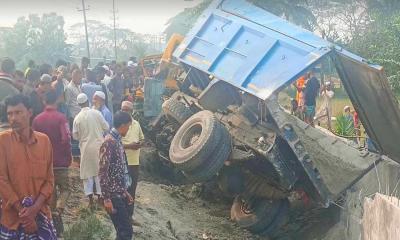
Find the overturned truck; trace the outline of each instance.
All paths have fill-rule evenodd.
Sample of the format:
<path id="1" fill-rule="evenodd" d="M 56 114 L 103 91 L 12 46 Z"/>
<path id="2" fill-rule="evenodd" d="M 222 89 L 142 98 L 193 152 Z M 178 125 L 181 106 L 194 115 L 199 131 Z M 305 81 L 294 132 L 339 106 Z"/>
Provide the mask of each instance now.
<path id="1" fill-rule="evenodd" d="M 290 206 L 288 197 L 295 192 L 310 200 L 313 205 L 327 207 L 333 203 L 347 190 L 383 159 L 388 158 L 400 162 L 400 149 L 395 145 L 400 136 L 400 112 L 396 100 L 391 92 L 382 67 L 370 64 L 364 59 L 320 38 L 312 33 L 291 24 L 243 0 L 221 0 L 212 2 L 211 6 L 203 13 L 194 27 L 174 51 L 171 65 L 179 65 L 183 72 L 177 82 L 177 87 L 172 95 L 163 96 L 163 77 L 146 79 L 144 90 L 144 118 L 151 119 L 147 129 L 164 159 L 181 171 L 191 182 L 204 182 L 216 177 L 222 190 L 235 198 L 231 211 L 232 218 L 241 226 L 255 233 L 271 235 L 285 222 Z M 278 103 L 278 93 L 326 58 L 331 59 L 368 135 L 373 141 L 378 153 L 360 151 L 346 141 L 318 128 L 313 128 L 285 111 Z"/>

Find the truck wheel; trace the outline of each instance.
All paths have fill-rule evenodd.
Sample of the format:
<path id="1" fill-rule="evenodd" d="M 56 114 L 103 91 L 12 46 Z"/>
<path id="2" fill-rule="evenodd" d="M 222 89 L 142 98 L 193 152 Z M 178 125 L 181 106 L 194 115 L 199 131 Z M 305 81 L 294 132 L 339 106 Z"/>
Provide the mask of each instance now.
<path id="1" fill-rule="evenodd" d="M 235 166 L 226 166 L 223 168 L 221 170 L 218 174 L 217 182 L 218 186 L 222 193 L 228 197 L 233 198 L 238 195 L 244 192 L 245 190 L 245 177 L 241 169 L 241 166 L 233 165 Z"/>
<path id="2" fill-rule="evenodd" d="M 193 113 L 186 105 L 173 98 L 171 98 L 167 100 L 162 104 L 162 109 L 164 114 L 172 118 L 181 124 L 185 122 Z"/>
<path id="3" fill-rule="evenodd" d="M 276 220 L 280 220 L 282 213 L 287 216 L 287 211 L 285 212 L 288 208 L 288 203 L 286 199 L 282 200 L 271 200 L 263 199 L 245 200 L 243 197 L 239 196 L 235 198 L 235 199 L 231 209 L 231 219 L 236 221 L 240 227 L 245 228 L 254 233 L 259 234 L 269 234 L 278 229 L 282 225 Z M 270 230 L 267 232 L 265 231 Z"/>
<path id="4" fill-rule="evenodd" d="M 221 131 L 222 129 L 222 138 L 217 145 L 215 150 L 211 154 L 208 159 L 206 158 L 198 162 L 200 166 L 191 171 L 183 171 L 184 175 L 192 182 L 198 183 L 199 182 L 204 182 L 210 179 L 216 175 L 221 169 L 224 165 L 224 162 L 228 159 L 231 152 L 232 146 L 232 141 L 229 132 L 222 126 Z"/>
<path id="5" fill-rule="evenodd" d="M 282 200 L 281 199 L 282 203 L 280 209 L 277 216 L 275 218 L 273 222 L 262 232 L 260 234 L 264 236 L 275 237 L 275 236 L 278 232 L 282 226 L 283 226 L 287 223 L 289 219 L 289 215 L 290 205 L 288 200 L 286 199 Z"/>
<path id="6" fill-rule="evenodd" d="M 223 130 L 227 131 L 223 126 L 210 111 L 202 111 L 192 116 L 179 128 L 172 141 L 169 151 L 169 155 L 172 163 L 178 168 L 183 171 L 192 171 L 200 167 L 205 162 L 209 161 L 209 159 L 215 151 L 221 141 Z"/>

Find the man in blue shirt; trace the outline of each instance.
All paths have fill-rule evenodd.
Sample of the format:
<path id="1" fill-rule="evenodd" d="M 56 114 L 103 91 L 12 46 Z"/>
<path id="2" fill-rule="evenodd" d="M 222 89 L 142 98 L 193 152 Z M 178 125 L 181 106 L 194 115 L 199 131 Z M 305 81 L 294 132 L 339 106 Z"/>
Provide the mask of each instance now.
<path id="1" fill-rule="evenodd" d="M 102 86 L 97 83 L 96 74 L 95 72 L 88 70 L 87 73 L 87 78 L 88 82 L 83 84 L 81 88 L 82 92 L 86 94 L 89 100 L 89 105 L 92 106 L 93 106 L 92 100 L 96 91 L 101 91 L 103 90 Z"/>
<path id="2" fill-rule="evenodd" d="M 107 107 L 105 104 L 106 97 L 103 91 L 96 91 L 93 96 L 92 103 L 94 108 L 100 111 L 104 118 L 106 120 L 110 127 L 113 126 L 113 117 L 111 112 Z"/>

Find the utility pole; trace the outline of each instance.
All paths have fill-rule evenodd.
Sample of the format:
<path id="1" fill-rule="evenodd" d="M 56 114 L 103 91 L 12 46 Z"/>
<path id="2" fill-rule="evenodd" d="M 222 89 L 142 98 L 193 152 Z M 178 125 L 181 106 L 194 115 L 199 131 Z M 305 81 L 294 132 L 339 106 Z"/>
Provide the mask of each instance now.
<path id="1" fill-rule="evenodd" d="M 117 60 L 117 44 L 116 27 L 116 13 L 115 4 L 115 0 L 113 0 L 113 23 L 114 39 L 114 46 L 115 56 L 115 60 Z"/>
<path id="2" fill-rule="evenodd" d="M 86 39 L 87 55 L 87 56 L 90 60 L 90 54 L 89 39 L 88 35 L 87 24 L 86 11 L 89 10 L 89 7 L 87 8 L 86 9 L 85 0 L 82 0 L 82 9 L 78 9 L 78 11 L 82 11 L 83 12 L 84 22 L 85 31 Z"/>

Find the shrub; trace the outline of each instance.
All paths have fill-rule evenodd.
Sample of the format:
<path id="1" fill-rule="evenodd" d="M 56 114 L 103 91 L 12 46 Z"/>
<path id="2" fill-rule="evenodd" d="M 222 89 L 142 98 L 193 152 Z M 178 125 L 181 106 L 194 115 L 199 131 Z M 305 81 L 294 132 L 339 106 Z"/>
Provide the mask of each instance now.
<path id="1" fill-rule="evenodd" d="M 355 135 L 355 131 L 354 127 L 353 122 L 352 120 L 347 118 L 342 114 L 338 116 L 337 115 L 336 120 L 335 130 L 336 134 L 337 134 L 344 137 L 351 137 Z"/>
<path id="2" fill-rule="evenodd" d="M 105 240 L 110 239 L 111 230 L 110 227 L 103 223 L 93 214 L 83 214 L 83 218 L 74 224 L 69 228 L 67 230 L 64 234 L 64 239 L 67 240 Z"/>

